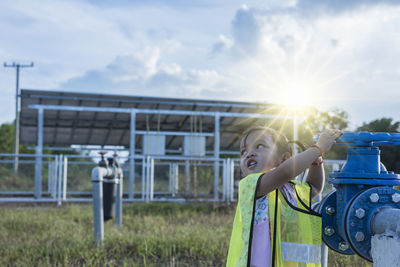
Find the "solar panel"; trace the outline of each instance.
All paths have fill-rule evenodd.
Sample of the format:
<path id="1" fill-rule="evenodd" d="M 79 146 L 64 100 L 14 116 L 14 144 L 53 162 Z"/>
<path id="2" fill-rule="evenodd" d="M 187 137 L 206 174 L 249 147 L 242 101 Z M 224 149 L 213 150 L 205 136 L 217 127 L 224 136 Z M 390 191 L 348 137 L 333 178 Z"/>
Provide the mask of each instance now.
<path id="1" fill-rule="evenodd" d="M 266 114 L 266 110 L 273 114 L 277 112 L 273 105 L 259 103 L 171 98 L 99 94 L 53 91 L 43 90 L 21 89 L 20 143 L 24 144 L 36 144 L 37 138 L 38 109 L 31 108 L 32 105 L 53 106 L 61 107 L 66 106 L 79 108 L 83 110 L 68 110 L 44 109 L 44 121 L 43 144 L 47 146 L 94 145 L 112 145 L 129 147 L 130 141 L 130 114 L 122 112 L 104 112 L 107 108 L 147 109 L 154 111 L 160 110 L 194 112 L 190 114 L 151 114 L 137 113 L 136 118 L 136 131 L 168 131 L 172 132 L 209 133 L 214 133 L 214 117 L 195 114 L 202 112 L 246 113 Z M 254 123 L 264 123 L 269 119 L 263 118 L 234 117 L 222 116 L 220 120 L 220 149 L 238 151 L 240 133 Z M 183 136 L 168 135 L 165 142 L 167 150 L 182 149 L 183 145 Z M 206 140 L 206 150 L 214 150 L 214 137 L 208 136 Z M 136 147 L 142 147 L 142 138 L 136 136 Z M 88 111 L 84 109 L 90 107 L 100 108 L 95 111 Z"/>

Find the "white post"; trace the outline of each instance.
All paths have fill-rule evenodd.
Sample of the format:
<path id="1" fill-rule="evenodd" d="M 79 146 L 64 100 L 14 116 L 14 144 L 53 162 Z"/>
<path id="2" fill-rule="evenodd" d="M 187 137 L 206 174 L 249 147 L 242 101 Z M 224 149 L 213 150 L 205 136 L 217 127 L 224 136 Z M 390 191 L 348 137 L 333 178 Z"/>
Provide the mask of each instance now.
<path id="1" fill-rule="evenodd" d="M 44 112 L 43 108 L 39 108 L 38 111 L 38 115 L 37 136 L 37 142 L 35 160 L 35 194 L 34 192 L 35 198 L 39 199 L 41 198 L 42 190 L 42 184 L 41 186 L 42 180 L 42 168 L 43 146 L 43 120 Z"/>
<path id="2" fill-rule="evenodd" d="M 174 180 L 173 177 L 174 176 L 173 171 L 173 164 L 171 163 L 169 163 L 169 173 L 168 177 L 169 183 L 169 187 L 168 191 L 171 196 L 173 196 L 174 195 L 173 190 L 174 186 L 173 185 Z"/>
<path id="3" fill-rule="evenodd" d="M 150 183 L 149 200 L 152 201 L 153 201 L 154 197 L 154 159 L 152 158 L 150 158 L 150 168 L 149 177 Z"/>
<path id="4" fill-rule="evenodd" d="M 189 160 L 185 160 L 185 193 L 186 195 L 190 194 L 190 162 Z"/>
<path id="5" fill-rule="evenodd" d="M 230 163 L 229 172 L 229 201 L 232 202 L 234 198 L 234 161 L 232 159 L 228 159 Z"/>
<path id="6" fill-rule="evenodd" d="M 63 201 L 66 201 L 67 197 L 67 180 L 68 164 L 68 158 L 66 157 L 64 157 L 63 177 L 63 181 L 62 192 L 63 192 L 62 197 Z"/>
<path id="7" fill-rule="evenodd" d="M 222 172 L 222 201 L 225 201 L 227 196 L 227 168 L 227 160 L 224 159 L 223 161 Z"/>
<path id="8" fill-rule="evenodd" d="M 47 184 L 48 188 L 48 192 L 49 192 L 51 197 L 53 196 L 52 187 L 52 181 L 53 167 L 54 167 L 51 161 L 49 159 L 47 166 L 48 164 L 48 180 Z"/>
<path id="9" fill-rule="evenodd" d="M 103 201 L 103 171 L 101 167 L 95 167 L 92 171 L 92 181 L 93 203 L 93 209 L 94 231 L 94 240 L 96 245 L 101 245 L 104 239 L 104 223 L 103 218 L 104 220 Z"/>
<path id="10" fill-rule="evenodd" d="M 214 128 L 214 156 L 215 160 L 214 165 L 214 200 L 216 201 L 218 200 L 219 180 L 219 164 L 220 144 L 220 114 L 216 113 L 214 120 L 215 127 Z"/>
<path id="11" fill-rule="evenodd" d="M 151 188 L 150 175 L 151 170 L 150 156 L 147 156 L 146 159 L 146 202 L 149 203 L 150 201 L 150 186 Z"/>
<path id="12" fill-rule="evenodd" d="M 147 175 L 147 158 L 143 157 L 142 160 L 142 197 L 142 201 L 147 201 L 146 197 L 146 193 Z"/>
<path id="13" fill-rule="evenodd" d="M 173 178 L 174 184 L 173 190 L 174 194 L 174 196 L 178 193 L 179 187 L 179 165 L 176 163 L 174 163 L 173 166 L 174 174 Z"/>
<path id="14" fill-rule="evenodd" d="M 120 227 L 122 224 L 122 209 L 123 189 L 123 172 L 121 168 L 114 168 L 114 179 L 117 180 L 117 185 L 116 183 L 117 188 L 116 197 L 116 201 L 115 220 L 115 224 Z"/>
<path id="15" fill-rule="evenodd" d="M 130 148 L 129 169 L 129 198 L 131 201 L 134 197 L 134 189 L 135 169 L 135 158 L 134 160 L 135 151 L 136 123 L 136 115 L 135 111 L 131 111 L 130 116 L 131 121 L 130 122 Z"/>
<path id="16" fill-rule="evenodd" d="M 58 160 L 59 156 L 58 154 L 54 159 L 55 160 L 54 163 L 53 181 L 53 196 L 54 200 L 56 200 L 57 190 L 58 174 L 58 162 L 59 164 Z"/>
<path id="17" fill-rule="evenodd" d="M 57 194 L 57 200 L 58 198 L 57 206 L 61 206 L 62 199 L 62 186 L 63 168 L 63 155 L 59 155 L 58 162 L 58 170 L 57 181 L 58 185 Z"/>

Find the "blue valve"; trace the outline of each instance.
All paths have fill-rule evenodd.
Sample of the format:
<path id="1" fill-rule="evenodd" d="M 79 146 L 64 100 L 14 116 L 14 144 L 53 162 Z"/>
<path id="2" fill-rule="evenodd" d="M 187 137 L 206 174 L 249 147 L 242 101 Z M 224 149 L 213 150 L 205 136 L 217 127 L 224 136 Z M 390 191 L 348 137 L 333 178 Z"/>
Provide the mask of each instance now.
<path id="1" fill-rule="evenodd" d="M 400 209 L 400 191 L 393 188 L 400 185 L 400 176 L 391 171 L 387 171 L 385 167 L 380 160 L 380 153 L 379 146 L 391 146 L 400 145 L 400 133 L 381 133 L 359 132 L 357 133 L 345 133 L 337 140 L 336 145 L 348 145 L 347 154 L 347 159 L 341 170 L 330 173 L 328 182 L 334 185 L 335 190 L 329 193 L 321 202 L 319 206 L 319 211 L 322 215 L 322 236 L 325 243 L 332 249 L 340 253 L 349 255 L 356 253 L 368 261 L 372 261 L 372 256 L 370 255 L 371 243 L 371 238 L 374 233 L 371 227 L 371 221 L 380 210 L 387 208 Z"/>
<path id="2" fill-rule="evenodd" d="M 385 146 L 400 145 L 400 133 L 379 133 L 361 132 L 358 133 L 345 133 L 337 140 L 336 144 L 340 145 L 357 146 L 366 146 L 370 147 L 375 146 Z"/>

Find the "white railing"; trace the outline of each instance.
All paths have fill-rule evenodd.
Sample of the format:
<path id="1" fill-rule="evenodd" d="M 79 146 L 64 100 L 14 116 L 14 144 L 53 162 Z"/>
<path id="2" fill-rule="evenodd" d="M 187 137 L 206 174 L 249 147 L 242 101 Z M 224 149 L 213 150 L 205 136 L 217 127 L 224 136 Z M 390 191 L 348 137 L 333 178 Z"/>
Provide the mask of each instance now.
<path id="1" fill-rule="evenodd" d="M 124 200 L 129 202 L 138 201 L 144 202 L 161 201 L 172 201 L 176 202 L 191 201 L 202 201 L 235 202 L 237 197 L 237 191 L 240 178 L 240 160 L 236 158 L 193 157 L 181 156 L 152 156 L 136 155 L 132 157 L 119 157 L 118 159 L 124 172 L 128 174 L 125 185 Z M 44 184 L 41 177 L 31 175 L 37 167 L 36 154 L 0 154 L 0 179 L 4 179 L 4 174 L 9 179 L 30 179 L 30 181 L 25 181 L 30 187 L 25 186 L 22 190 L 18 190 L 14 187 L 6 188 L 7 183 L 2 183 L 0 190 L 0 202 L 57 202 L 59 206 L 63 202 L 92 202 L 90 172 L 97 164 L 100 157 L 77 155 L 41 155 L 44 182 L 47 178 L 47 190 L 41 191 Z M 325 160 L 325 165 L 327 172 L 338 170 L 345 161 Z M 16 157 L 18 157 L 19 167 L 17 174 L 12 174 L 12 166 Z"/>

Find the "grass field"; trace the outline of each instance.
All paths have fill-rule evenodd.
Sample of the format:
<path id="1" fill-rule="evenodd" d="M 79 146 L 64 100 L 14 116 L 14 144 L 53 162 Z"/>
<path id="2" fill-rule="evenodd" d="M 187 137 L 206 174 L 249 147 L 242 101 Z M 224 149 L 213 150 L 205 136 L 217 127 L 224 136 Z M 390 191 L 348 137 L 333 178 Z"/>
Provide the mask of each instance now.
<path id="1" fill-rule="evenodd" d="M 150 204 L 139 203 L 135 204 L 125 204 L 123 210 L 123 226 L 118 230 L 111 220 L 105 224 L 105 240 L 103 246 L 95 247 L 93 240 L 92 205 L 65 205 L 59 208 L 51 206 L 0 206 L 0 266 L 156 266 L 224 266 L 231 230 L 234 213 L 234 206 L 219 206 L 208 204 L 188 204 L 156 203 Z M 330 251 L 329 258 L 329 266 L 373 266 L 355 256 L 344 256 Z"/>

